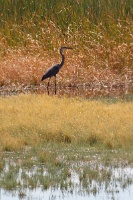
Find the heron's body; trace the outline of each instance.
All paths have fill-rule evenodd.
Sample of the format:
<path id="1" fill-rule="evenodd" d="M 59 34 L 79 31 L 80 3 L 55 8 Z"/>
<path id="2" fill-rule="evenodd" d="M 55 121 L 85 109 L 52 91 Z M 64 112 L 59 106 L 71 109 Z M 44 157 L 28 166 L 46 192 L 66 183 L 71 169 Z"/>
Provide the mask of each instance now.
<path id="1" fill-rule="evenodd" d="M 64 65 L 65 57 L 62 52 L 64 49 L 73 49 L 69 47 L 61 47 L 60 49 L 60 53 L 62 57 L 62 59 L 61 63 L 57 64 L 56 64 L 48 69 L 42 77 L 42 81 L 48 78 L 49 78 L 48 85 L 47 86 L 47 90 L 48 90 L 50 79 L 53 75 L 55 78 L 55 95 L 56 93 L 56 75 L 59 71 L 62 66 Z M 48 93 L 49 95 L 49 90 Z"/>

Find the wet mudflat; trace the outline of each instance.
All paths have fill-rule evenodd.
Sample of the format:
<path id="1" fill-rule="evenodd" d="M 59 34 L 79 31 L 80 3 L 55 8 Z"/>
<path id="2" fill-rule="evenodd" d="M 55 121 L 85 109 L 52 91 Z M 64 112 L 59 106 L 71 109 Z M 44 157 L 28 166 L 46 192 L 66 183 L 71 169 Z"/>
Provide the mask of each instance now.
<path id="1" fill-rule="evenodd" d="M 18 152 L 2 153 L 1 157 L 0 176 L 0 200 L 6 200 L 11 199 L 15 200 L 22 199 L 38 199 L 36 200 L 45 199 L 71 199 L 84 200 L 88 199 L 93 200 L 97 199 L 124 200 L 124 199 L 131 200 L 133 195 L 133 150 L 119 150 L 103 149 L 100 147 L 94 147 L 84 144 L 85 145 L 69 144 L 44 144 L 40 147 L 32 148 L 29 147 L 22 152 Z"/>

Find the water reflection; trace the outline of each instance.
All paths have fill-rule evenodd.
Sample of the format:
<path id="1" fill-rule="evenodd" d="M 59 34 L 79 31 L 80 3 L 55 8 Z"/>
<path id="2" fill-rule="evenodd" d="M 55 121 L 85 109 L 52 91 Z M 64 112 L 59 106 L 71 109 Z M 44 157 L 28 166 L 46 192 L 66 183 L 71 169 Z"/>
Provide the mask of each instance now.
<path id="1" fill-rule="evenodd" d="M 133 169 L 132 164 L 127 165 L 119 163 L 116 166 L 111 164 L 109 165 L 105 165 L 95 160 L 91 162 L 82 162 L 82 161 L 71 164 L 70 168 L 70 172 L 71 176 L 67 176 L 63 181 L 63 186 L 62 182 L 58 182 L 58 178 L 47 187 L 45 182 L 47 181 L 46 177 L 50 177 L 51 182 L 54 180 L 51 173 L 47 171 L 46 167 L 44 165 L 32 166 L 30 169 L 20 166 L 16 163 L 10 159 L 5 159 L 5 166 L 3 171 L 1 172 L 0 177 L 1 188 L 0 191 L 0 200 L 18 200 L 22 199 L 29 200 L 40 200 L 44 199 L 55 200 L 61 199 L 68 200 L 88 200 L 86 199 L 93 200 L 125 200 L 131 200 L 133 196 Z M 3 178 L 10 175 L 10 168 L 14 167 L 12 180 L 11 178 L 10 181 L 16 181 L 16 185 L 14 185 L 14 188 L 10 188 L 4 189 L 3 185 L 6 184 L 3 182 L 7 179 Z M 62 168 L 60 169 L 56 168 L 57 173 L 54 175 L 58 177 L 58 174 Z M 32 181 L 37 183 L 35 185 Z M 46 180 L 42 182 L 42 179 Z M 32 183 L 32 185 L 29 184 Z"/>
<path id="2" fill-rule="evenodd" d="M 3 200 L 18 200 L 22 199 L 27 200 L 57 200 L 61 199 L 66 200 L 104 200 L 132 200 L 133 194 L 133 185 L 131 185 L 131 186 L 124 190 L 120 189 L 118 193 L 112 194 L 111 192 L 107 193 L 106 194 L 104 190 L 100 190 L 98 194 L 95 195 L 91 194 L 86 194 L 78 193 L 75 191 L 72 193 L 71 193 L 67 191 L 62 191 L 59 189 L 53 190 L 52 188 L 47 190 L 48 191 L 44 191 L 40 188 L 38 188 L 31 190 L 27 188 L 26 190 L 18 190 L 11 192 L 6 191 L 2 189 L 0 189 L 0 199 Z"/>

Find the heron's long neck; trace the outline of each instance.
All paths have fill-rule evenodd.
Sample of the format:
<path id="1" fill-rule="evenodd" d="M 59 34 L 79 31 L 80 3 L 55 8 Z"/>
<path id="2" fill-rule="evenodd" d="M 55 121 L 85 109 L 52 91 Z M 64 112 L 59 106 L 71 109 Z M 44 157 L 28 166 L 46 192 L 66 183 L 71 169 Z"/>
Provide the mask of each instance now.
<path id="1" fill-rule="evenodd" d="M 60 53 L 62 57 L 62 60 L 60 64 L 60 69 L 63 65 L 65 60 L 65 57 L 62 53 L 61 51 Z"/>

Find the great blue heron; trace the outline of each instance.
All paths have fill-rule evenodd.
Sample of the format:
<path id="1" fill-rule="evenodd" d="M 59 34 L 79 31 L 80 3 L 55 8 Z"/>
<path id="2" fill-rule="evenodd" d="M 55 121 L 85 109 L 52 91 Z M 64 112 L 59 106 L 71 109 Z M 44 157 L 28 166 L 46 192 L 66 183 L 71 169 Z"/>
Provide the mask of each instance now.
<path id="1" fill-rule="evenodd" d="M 65 49 L 73 49 L 70 47 L 66 47 L 64 46 L 60 48 L 60 53 L 62 57 L 62 59 L 61 63 L 56 64 L 48 69 L 42 77 L 41 81 L 42 79 L 42 81 L 48 78 L 49 78 L 48 84 L 47 86 L 47 90 L 49 95 L 49 91 L 48 88 L 49 90 L 50 79 L 53 75 L 55 78 L 55 95 L 56 93 L 56 75 L 59 71 L 63 65 L 65 60 L 65 57 L 63 53 L 61 52 Z"/>

